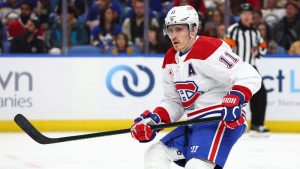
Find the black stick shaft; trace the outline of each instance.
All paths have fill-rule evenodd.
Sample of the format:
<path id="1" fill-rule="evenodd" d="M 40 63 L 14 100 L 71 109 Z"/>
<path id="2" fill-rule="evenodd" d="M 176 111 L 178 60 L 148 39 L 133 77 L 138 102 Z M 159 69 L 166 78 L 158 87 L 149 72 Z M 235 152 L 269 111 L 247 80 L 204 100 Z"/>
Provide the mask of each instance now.
<path id="1" fill-rule="evenodd" d="M 76 140 L 86 139 L 90 138 L 108 136 L 126 133 L 130 132 L 130 128 L 118 130 L 109 131 L 103 132 L 99 132 L 87 134 L 70 136 L 57 138 L 50 138 L 45 136 L 34 127 L 23 115 L 19 114 L 17 115 L 16 115 L 14 120 L 18 126 L 34 140 L 37 142 L 41 144 L 48 144 L 57 143 Z M 151 129 L 155 130 L 167 128 L 175 127 L 183 125 L 187 125 L 205 123 L 219 121 L 221 120 L 221 117 L 210 117 L 212 118 L 197 119 L 185 121 L 171 123 L 169 124 L 163 124 L 152 126 L 151 125 Z"/>

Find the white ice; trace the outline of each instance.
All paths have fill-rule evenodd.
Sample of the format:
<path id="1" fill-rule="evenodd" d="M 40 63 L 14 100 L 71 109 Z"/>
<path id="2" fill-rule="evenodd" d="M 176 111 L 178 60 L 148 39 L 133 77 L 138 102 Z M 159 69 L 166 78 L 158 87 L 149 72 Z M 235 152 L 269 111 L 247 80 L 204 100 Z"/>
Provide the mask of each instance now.
<path id="1" fill-rule="evenodd" d="M 145 150 L 152 143 L 142 144 L 134 141 L 129 134 L 125 134 L 114 136 L 103 137 L 48 145 L 41 145 L 33 141 L 26 135 L 22 133 L 0 133 L 0 169 L 143 169 L 143 154 Z M 245 134 L 234 147 L 224 169 L 300 169 L 300 134 L 273 134 L 268 138 L 252 138 Z M 79 134 L 77 133 L 43 133 L 51 137 L 59 137 L 69 135 Z M 181 169 L 172 163 L 171 169 Z M 155 140 L 156 141 L 165 134 L 160 133 Z"/>

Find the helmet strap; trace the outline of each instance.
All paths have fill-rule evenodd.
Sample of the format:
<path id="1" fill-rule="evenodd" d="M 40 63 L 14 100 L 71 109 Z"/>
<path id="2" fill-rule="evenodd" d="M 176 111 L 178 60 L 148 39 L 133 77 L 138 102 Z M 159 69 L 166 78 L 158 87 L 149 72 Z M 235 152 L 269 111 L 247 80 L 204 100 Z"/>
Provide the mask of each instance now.
<path id="1" fill-rule="evenodd" d="M 186 46 L 185 46 L 183 50 L 181 50 L 181 53 L 186 53 L 187 51 L 188 46 L 190 45 L 192 41 L 195 36 L 196 35 L 192 35 L 192 30 L 194 30 L 189 28 L 190 34 L 190 39 Z M 192 28 L 193 28 L 193 27 L 192 26 Z"/>

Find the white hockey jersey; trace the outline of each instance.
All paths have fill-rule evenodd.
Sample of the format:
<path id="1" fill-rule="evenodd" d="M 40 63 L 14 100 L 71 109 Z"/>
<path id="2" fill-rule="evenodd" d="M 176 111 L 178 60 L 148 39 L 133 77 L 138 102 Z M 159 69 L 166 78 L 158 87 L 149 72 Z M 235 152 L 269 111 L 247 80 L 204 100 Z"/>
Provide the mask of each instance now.
<path id="1" fill-rule="evenodd" d="M 248 103 L 253 94 L 257 92 L 261 85 L 261 77 L 253 67 L 247 63 L 243 62 L 241 58 L 232 52 L 231 48 L 222 40 L 203 36 L 197 37 L 197 39 L 191 50 L 183 56 L 179 56 L 179 52 L 176 52 L 173 47 L 168 50 L 165 56 L 163 64 L 163 78 L 164 98 L 154 111 L 159 114 L 169 114 L 169 120 L 164 120 L 172 122 L 179 120 L 186 112 L 188 119 L 205 117 L 220 116 L 220 111 L 222 108 L 222 98 L 226 95 L 229 90 L 238 90 L 244 94 Z"/>

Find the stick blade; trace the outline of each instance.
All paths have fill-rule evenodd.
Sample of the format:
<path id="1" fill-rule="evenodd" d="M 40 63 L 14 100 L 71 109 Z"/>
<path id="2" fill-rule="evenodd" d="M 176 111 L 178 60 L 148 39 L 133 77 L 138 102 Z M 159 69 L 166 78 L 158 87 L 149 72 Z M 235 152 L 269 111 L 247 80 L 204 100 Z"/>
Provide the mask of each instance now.
<path id="1" fill-rule="evenodd" d="M 39 143 L 42 144 L 47 144 L 54 143 L 55 141 L 55 139 L 51 139 L 45 136 L 38 131 L 22 114 L 17 114 L 14 119 L 15 123 L 28 135 L 34 140 Z"/>

